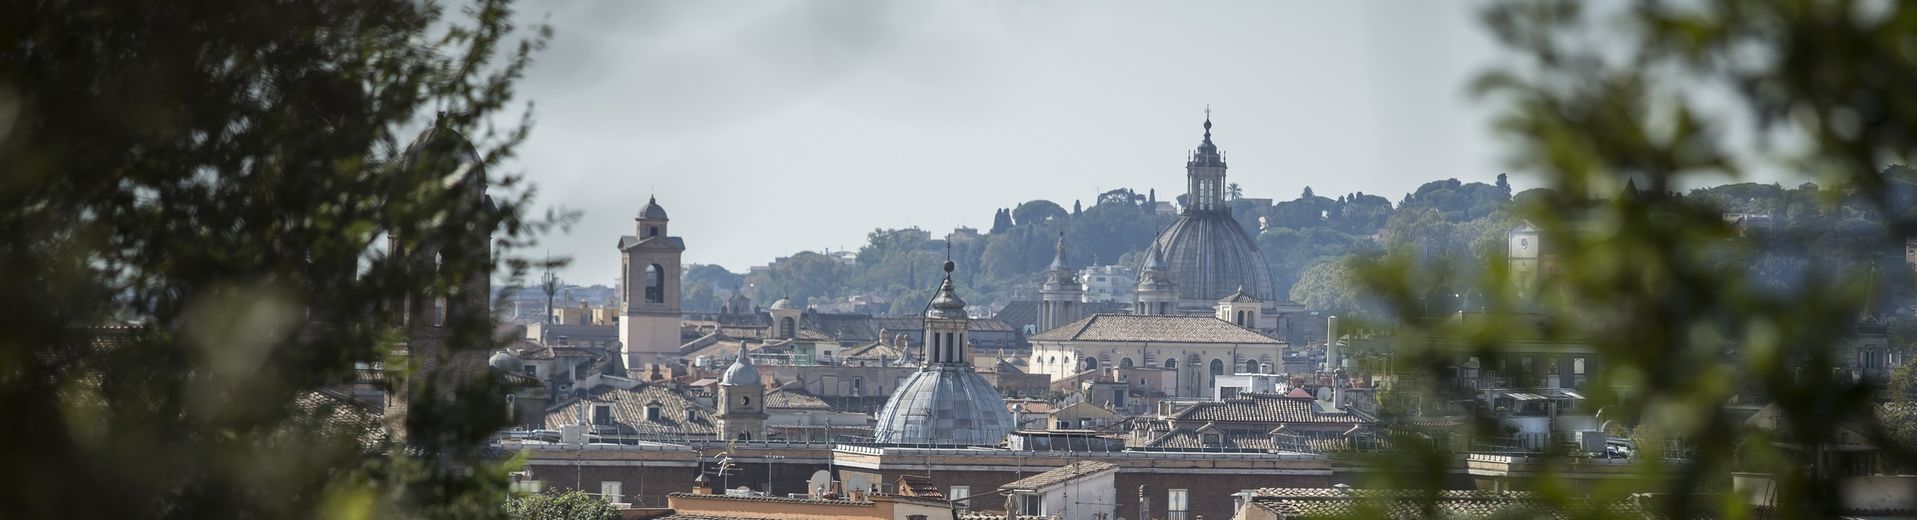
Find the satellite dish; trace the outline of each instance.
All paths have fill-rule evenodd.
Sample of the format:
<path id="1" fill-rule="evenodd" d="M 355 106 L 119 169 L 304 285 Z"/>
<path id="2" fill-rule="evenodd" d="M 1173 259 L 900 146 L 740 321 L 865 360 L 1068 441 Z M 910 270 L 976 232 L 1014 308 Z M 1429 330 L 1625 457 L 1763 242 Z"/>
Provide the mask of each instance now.
<path id="1" fill-rule="evenodd" d="M 829 490 L 832 489 L 830 472 L 823 470 L 818 470 L 813 473 L 808 480 L 806 488 L 809 490 L 825 489 Z"/>

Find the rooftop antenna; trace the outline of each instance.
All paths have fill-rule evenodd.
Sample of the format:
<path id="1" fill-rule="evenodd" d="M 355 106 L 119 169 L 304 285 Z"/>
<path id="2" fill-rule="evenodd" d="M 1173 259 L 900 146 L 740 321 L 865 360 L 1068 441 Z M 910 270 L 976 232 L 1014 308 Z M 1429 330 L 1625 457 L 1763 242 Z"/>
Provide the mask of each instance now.
<path id="1" fill-rule="evenodd" d="M 559 279 L 551 272 L 550 252 L 548 251 L 545 258 L 545 273 L 543 276 L 543 289 L 547 297 L 546 316 L 544 322 L 549 325 L 553 323 L 554 298 L 558 291 Z"/>

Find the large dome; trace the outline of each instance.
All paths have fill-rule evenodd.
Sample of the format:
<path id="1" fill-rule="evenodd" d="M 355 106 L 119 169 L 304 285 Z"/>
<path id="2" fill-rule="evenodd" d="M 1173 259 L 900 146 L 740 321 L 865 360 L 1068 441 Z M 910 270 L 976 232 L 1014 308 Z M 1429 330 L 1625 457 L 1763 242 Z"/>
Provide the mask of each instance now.
<path id="1" fill-rule="evenodd" d="M 1265 301 L 1282 301 L 1286 299 L 1275 295 L 1269 265 L 1252 239 L 1227 212 L 1208 212 L 1182 215 L 1156 239 L 1152 246 L 1164 263 L 1158 267 L 1170 276 L 1180 301 L 1198 301 L 1207 306 L 1242 287 L 1247 294 Z M 1140 257 L 1150 258 L 1149 254 Z"/>
<path id="2" fill-rule="evenodd" d="M 925 366 L 908 377 L 894 393 L 880 412 L 874 430 L 875 442 L 893 444 L 992 445 L 1000 444 L 1016 425 L 998 392 L 969 365 L 936 364 Z"/>

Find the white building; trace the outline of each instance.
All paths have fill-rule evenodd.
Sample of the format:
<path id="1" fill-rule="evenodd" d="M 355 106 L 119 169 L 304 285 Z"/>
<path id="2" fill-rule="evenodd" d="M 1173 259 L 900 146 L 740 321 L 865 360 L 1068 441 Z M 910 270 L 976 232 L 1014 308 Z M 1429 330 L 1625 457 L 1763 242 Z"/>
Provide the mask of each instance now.
<path id="1" fill-rule="evenodd" d="M 1102 302 L 1132 302 L 1133 288 L 1137 285 L 1136 275 L 1130 267 L 1116 265 L 1086 267 L 1080 271 L 1080 277 L 1084 290 L 1084 301 L 1089 303 Z"/>
<path id="2" fill-rule="evenodd" d="M 1008 495 L 1009 516 L 1027 516 L 1066 520 L 1110 520 L 1116 518 L 1116 496 L 1115 475 L 1119 466 L 1110 463 L 1091 461 L 1081 461 L 1003 485 L 999 489 Z"/>

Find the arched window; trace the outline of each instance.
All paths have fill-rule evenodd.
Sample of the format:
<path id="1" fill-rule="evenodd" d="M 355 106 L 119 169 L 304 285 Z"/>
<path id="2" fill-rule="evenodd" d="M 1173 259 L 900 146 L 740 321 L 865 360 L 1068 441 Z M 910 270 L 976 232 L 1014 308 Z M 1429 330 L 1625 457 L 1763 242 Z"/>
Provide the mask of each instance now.
<path id="1" fill-rule="evenodd" d="M 1120 367 L 1128 369 L 1134 367 L 1134 363 L 1132 359 L 1128 357 L 1122 359 L 1120 363 Z"/>
<path id="2" fill-rule="evenodd" d="M 654 237 L 659 235 L 659 230 L 658 226 L 654 225 L 652 226 L 648 226 L 647 237 Z"/>
<path id="3" fill-rule="evenodd" d="M 644 297 L 646 303 L 664 303 L 664 270 L 659 264 L 651 264 L 646 267 Z"/>
<path id="4" fill-rule="evenodd" d="M 1225 370 L 1225 365 L 1223 361 L 1219 359 L 1213 359 L 1210 364 L 1210 374 L 1215 377 L 1216 376 L 1223 375 Z"/>
<path id="5" fill-rule="evenodd" d="M 1165 360 L 1165 369 L 1176 369 L 1178 365 L 1177 360 L 1169 358 Z"/>
<path id="6" fill-rule="evenodd" d="M 1081 359 L 1081 370 L 1094 370 L 1098 368 L 1099 363 L 1097 358 L 1093 357 L 1085 357 Z"/>
<path id="7" fill-rule="evenodd" d="M 780 338 L 796 338 L 796 326 L 793 318 L 789 317 L 781 318 L 779 329 Z"/>
<path id="8" fill-rule="evenodd" d="M 1259 362 L 1255 359 L 1249 359 L 1244 362 L 1244 373 L 1259 373 Z"/>

